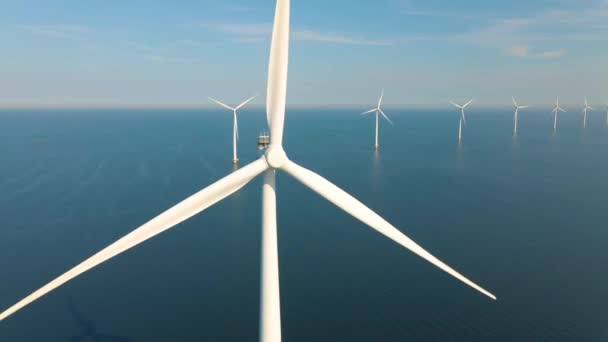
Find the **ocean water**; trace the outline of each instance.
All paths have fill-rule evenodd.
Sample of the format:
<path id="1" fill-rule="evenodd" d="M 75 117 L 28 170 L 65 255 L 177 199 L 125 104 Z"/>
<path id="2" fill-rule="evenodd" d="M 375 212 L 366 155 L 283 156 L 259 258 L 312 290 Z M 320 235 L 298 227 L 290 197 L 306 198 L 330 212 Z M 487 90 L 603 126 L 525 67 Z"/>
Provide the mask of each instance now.
<path id="1" fill-rule="evenodd" d="M 396 125 L 380 122 L 380 152 L 373 152 L 373 117 L 361 118 L 356 109 L 290 109 L 286 120 L 285 147 L 291 159 L 317 172 L 357 197 L 425 248 L 496 295 L 499 301 L 489 300 L 334 207 L 286 175 L 278 174 L 277 187 L 283 339 L 289 341 L 608 341 L 608 131 L 603 114 L 590 113 L 588 129 L 583 130 L 580 114 L 562 113 L 557 134 L 553 136 L 550 109 L 521 112 L 518 140 L 512 138 L 512 110 L 474 109 L 469 112 L 461 146 L 457 145 L 457 113 L 452 110 L 425 110 L 386 108 Z M 175 203 L 231 171 L 231 116 L 218 110 L 2 110 L 0 120 L 0 307 L 5 308 Z M 107 336 L 107 341 L 256 341 L 258 336 L 261 179 L 256 179 L 241 191 L 195 217 L 79 277 L 0 323 L 0 341 L 88 341 Z M 239 154 L 242 165 L 259 157 L 254 138 L 264 127 L 264 112 L 255 109 L 241 112 Z"/>

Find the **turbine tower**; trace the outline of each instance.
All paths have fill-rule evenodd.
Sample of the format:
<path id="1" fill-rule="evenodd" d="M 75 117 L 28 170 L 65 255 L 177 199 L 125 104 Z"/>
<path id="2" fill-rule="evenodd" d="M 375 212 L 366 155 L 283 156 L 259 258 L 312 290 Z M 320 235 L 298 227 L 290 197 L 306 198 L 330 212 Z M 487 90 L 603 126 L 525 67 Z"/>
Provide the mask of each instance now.
<path id="1" fill-rule="evenodd" d="M 303 167 L 288 158 L 282 146 L 286 99 L 290 21 L 290 0 L 277 0 L 271 43 L 267 93 L 267 122 L 270 128 L 271 142 L 264 155 L 259 159 L 235 171 L 174 206 L 107 247 L 34 292 L 0 314 L 2 320 L 65 283 L 111 258 L 116 256 L 169 229 L 236 192 L 256 177 L 263 174 L 262 199 L 261 275 L 260 342 L 281 342 L 281 326 L 277 237 L 275 172 L 283 171 L 342 210 L 456 278 L 492 299 L 496 297 L 460 274 L 429 253 L 380 216 L 359 201 L 318 174 Z"/>
<path id="2" fill-rule="evenodd" d="M 520 109 L 524 109 L 530 107 L 528 106 L 519 106 L 516 101 L 514 97 L 512 95 L 512 98 L 515 110 L 514 117 L 514 137 L 518 136 L 517 135 L 518 121 L 518 113 Z"/>
<path id="3" fill-rule="evenodd" d="M 556 105 L 553 111 L 552 111 L 554 114 L 554 124 L 553 129 L 554 127 L 554 133 L 556 132 L 557 126 L 557 122 L 558 112 L 566 112 L 566 110 L 560 107 L 559 102 L 559 97 L 557 97 L 556 101 Z"/>
<path id="4" fill-rule="evenodd" d="M 377 107 L 368 111 L 361 113 L 361 115 L 366 115 L 371 113 L 375 113 L 375 150 L 379 150 L 378 134 L 379 118 L 379 114 L 380 114 L 392 125 L 394 124 L 393 123 L 386 114 L 382 111 L 381 107 L 384 91 L 384 89 L 382 89 L 380 97 L 378 103 Z"/>
<path id="5" fill-rule="evenodd" d="M 456 107 L 460 109 L 459 131 L 458 134 L 458 142 L 461 143 L 462 141 L 462 128 L 463 122 L 466 126 L 465 108 L 471 104 L 473 100 L 474 99 L 471 99 L 465 104 L 461 106 L 452 101 L 450 101 L 451 104 Z"/>
<path id="6" fill-rule="evenodd" d="M 585 97 L 585 106 L 583 110 L 584 116 L 584 126 L 582 127 L 586 128 L 587 120 L 587 114 L 589 110 L 594 110 L 593 108 L 588 105 L 587 97 Z"/>
<path id="7" fill-rule="evenodd" d="M 237 111 L 248 103 L 256 97 L 254 96 L 244 101 L 237 106 L 233 108 L 213 98 L 209 97 L 209 100 L 233 112 L 233 163 L 235 166 L 238 162 L 237 149 L 237 142 L 239 137 L 238 130 L 238 122 Z"/>

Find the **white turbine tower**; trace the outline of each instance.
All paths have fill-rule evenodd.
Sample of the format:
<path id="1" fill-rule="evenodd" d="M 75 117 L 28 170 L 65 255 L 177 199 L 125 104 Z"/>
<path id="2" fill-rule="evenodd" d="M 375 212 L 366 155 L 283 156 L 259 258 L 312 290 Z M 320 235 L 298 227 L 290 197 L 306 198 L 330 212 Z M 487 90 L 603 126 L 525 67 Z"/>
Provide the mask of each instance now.
<path id="1" fill-rule="evenodd" d="M 585 106 L 583 110 L 584 116 L 584 126 L 582 127 L 586 128 L 587 120 L 587 114 L 589 110 L 594 110 L 593 108 L 588 105 L 588 102 L 586 96 L 585 99 Z"/>
<path id="2" fill-rule="evenodd" d="M 213 98 L 209 97 L 209 100 L 233 112 L 233 164 L 238 164 L 237 147 L 237 140 L 239 139 L 238 128 L 238 122 L 237 111 L 243 107 L 248 103 L 256 97 L 254 96 L 244 101 L 237 106 L 233 108 Z"/>
<path id="3" fill-rule="evenodd" d="M 393 123 L 386 114 L 382 111 L 381 106 L 383 98 L 384 88 L 381 92 L 381 95 L 379 99 L 377 107 L 368 111 L 361 113 L 361 115 L 366 115 L 371 113 L 375 113 L 375 150 L 379 150 L 378 134 L 379 118 L 379 114 L 380 114 L 392 125 Z"/>
<path id="4" fill-rule="evenodd" d="M 556 132 L 557 126 L 557 122 L 558 112 L 566 112 L 566 110 L 560 107 L 559 102 L 559 97 L 557 97 L 556 101 L 556 105 L 553 111 L 552 111 L 554 114 L 554 133 Z"/>
<path id="5" fill-rule="evenodd" d="M 512 98 L 515 110 L 514 117 L 514 137 L 518 136 L 517 135 L 518 123 L 518 113 L 520 109 L 530 108 L 528 107 L 530 106 L 519 106 L 516 101 L 514 97 L 512 95 Z"/>
<path id="6" fill-rule="evenodd" d="M 458 140 L 460 144 L 462 141 L 462 128 L 463 122 L 466 126 L 465 108 L 471 104 L 473 100 L 474 99 L 471 99 L 465 104 L 461 106 L 452 101 L 450 101 L 451 104 L 456 107 L 460 109 L 460 114 L 459 127 Z"/>
<path id="7" fill-rule="evenodd" d="M 290 15 L 290 0 L 277 0 L 271 45 L 267 94 L 267 120 L 270 128 L 271 144 L 261 158 L 237 170 L 186 199 L 107 247 L 34 292 L 0 314 L 2 320 L 70 280 L 115 256 L 171 228 L 234 193 L 259 175 L 264 174 L 262 193 L 261 283 L 260 338 L 262 342 L 281 342 L 281 332 L 276 210 L 276 197 L 275 172 L 283 171 L 347 213 L 473 288 L 491 298 L 496 299 L 493 295 L 469 280 L 436 258 L 362 203 L 321 176 L 295 163 L 288 158 L 282 146 L 286 98 Z"/>

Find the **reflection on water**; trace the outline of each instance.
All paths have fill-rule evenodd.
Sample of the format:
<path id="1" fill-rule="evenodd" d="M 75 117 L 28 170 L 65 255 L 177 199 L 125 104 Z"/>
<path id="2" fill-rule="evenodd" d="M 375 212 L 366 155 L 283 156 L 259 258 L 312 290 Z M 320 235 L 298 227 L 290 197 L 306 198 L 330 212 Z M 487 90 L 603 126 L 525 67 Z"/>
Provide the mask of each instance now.
<path id="1" fill-rule="evenodd" d="M 101 332 L 98 331 L 95 322 L 85 317 L 82 313 L 78 311 L 72 299 L 67 297 L 66 302 L 70 313 L 79 326 L 80 330 L 78 334 L 71 337 L 67 342 L 81 342 L 85 341 L 106 342 L 130 342 L 133 340 L 119 336 Z"/>

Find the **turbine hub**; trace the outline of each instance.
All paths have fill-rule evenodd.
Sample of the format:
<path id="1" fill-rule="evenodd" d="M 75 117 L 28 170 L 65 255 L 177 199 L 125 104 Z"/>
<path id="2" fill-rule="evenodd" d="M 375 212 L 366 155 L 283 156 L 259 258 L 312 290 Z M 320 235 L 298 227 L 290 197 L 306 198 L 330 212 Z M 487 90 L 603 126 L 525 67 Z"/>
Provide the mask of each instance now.
<path id="1" fill-rule="evenodd" d="M 271 144 L 267 151 L 265 155 L 266 160 L 269 166 L 275 169 L 282 167 L 288 160 L 287 156 L 282 146 L 278 145 L 273 145 Z"/>

